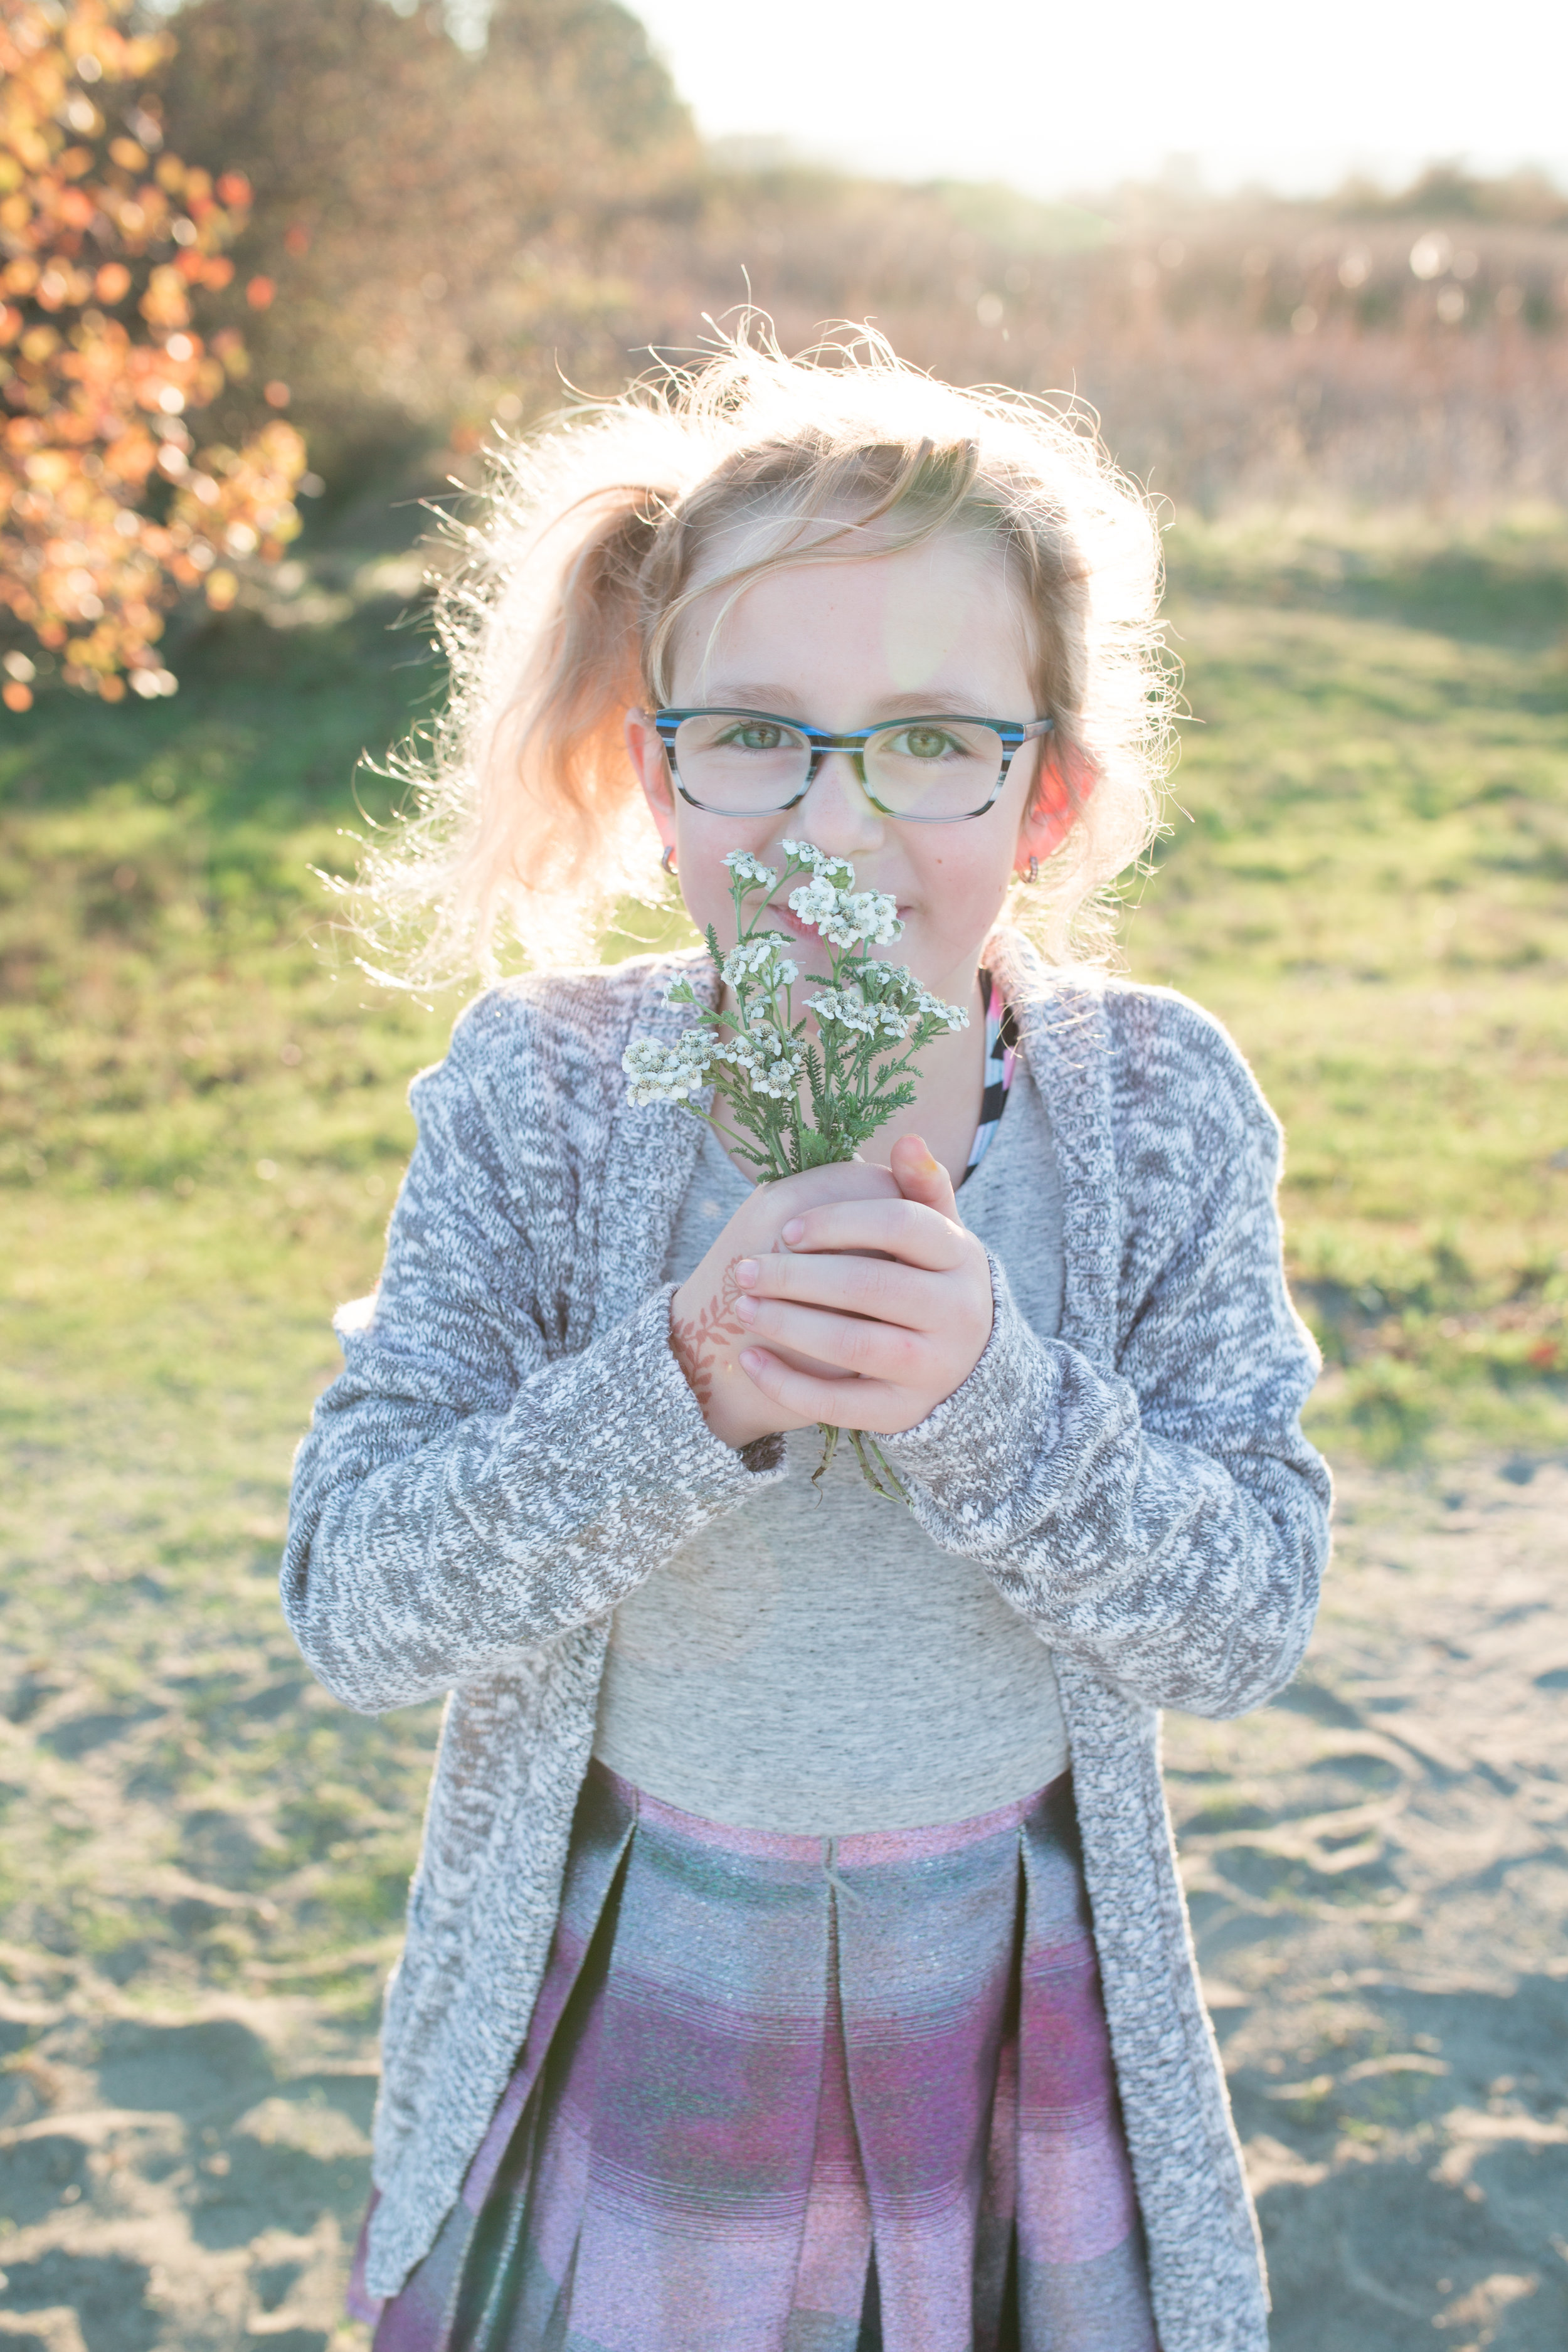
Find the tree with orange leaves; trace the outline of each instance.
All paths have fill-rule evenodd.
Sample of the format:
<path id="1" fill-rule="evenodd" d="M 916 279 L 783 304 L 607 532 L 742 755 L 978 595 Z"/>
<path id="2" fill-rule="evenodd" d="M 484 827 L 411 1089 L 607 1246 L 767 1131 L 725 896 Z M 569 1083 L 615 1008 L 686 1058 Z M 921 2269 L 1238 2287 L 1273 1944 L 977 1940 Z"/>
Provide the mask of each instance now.
<path id="1" fill-rule="evenodd" d="M 121 28 L 131 0 L 0 0 L 0 640 L 1 698 L 14 711 L 29 707 L 38 647 L 58 659 L 66 683 L 110 700 L 174 692 L 176 682 L 157 651 L 168 609 L 198 592 L 216 611 L 234 604 L 244 567 L 277 562 L 300 526 L 292 495 L 305 467 L 304 443 L 294 427 L 274 415 L 240 446 L 198 448 L 187 419 L 248 371 L 243 340 L 230 328 L 204 340 L 193 322 L 193 303 L 234 276 L 225 249 L 246 222 L 251 192 L 243 175 L 189 169 L 162 148 L 161 122 L 139 89 L 171 48 L 168 33 L 132 37 Z"/>

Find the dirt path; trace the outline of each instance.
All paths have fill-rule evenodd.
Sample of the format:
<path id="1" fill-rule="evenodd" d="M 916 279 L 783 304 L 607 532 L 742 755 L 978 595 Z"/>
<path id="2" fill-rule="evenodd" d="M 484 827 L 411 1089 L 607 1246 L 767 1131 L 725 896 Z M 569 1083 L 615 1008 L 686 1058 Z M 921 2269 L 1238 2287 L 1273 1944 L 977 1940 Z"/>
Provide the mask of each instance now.
<path id="1" fill-rule="evenodd" d="M 1337 1560 L 1307 1666 L 1281 1704 L 1236 1726 L 1170 1720 L 1167 1754 L 1202 1961 L 1270 2252 L 1278 2352 L 1396 2352 L 1434 2344 L 1557 2352 L 1568 2342 L 1568 1467 L 1518 1465 L 1460 1471 L 1429 1487 L 1355 1473 L 1341 1478 Z"/>
<path id="2" fill-rule="evenodd" d="M 1568 1531 L 1568 1466 L 1479 1465 L 1431 1483 L 1351 1474 L 1342 1478 L 1340 1555 L 1309 1665 L 1283 1703 L 1238 1726 L 1172 1719 L 1166 1743 L 1200 1948 L 1270 2248 L 1278 2352 L 1562 2351 L 1568 2331 L 1568 1624 L 1560 1601 Z M 153 2352 L 160 2347 L 321 2352 L 336 2333 L 343 2256 L 364 2190 L 377 1943 L 298 1969 L 240 1955 L 232 1988 L 136 1977 L 113 1948 L 86 1951 L 41 1928 L 0 1949 L 0 2352 Z M 123 1717 L 86 1714 L 64 1657 L 40 1683 L 37 1661 L 17 1660 L 0 1769 L 16 1808 L 47 1784 L 53 1826 L 18 1847 L 41 1873 L 74 1801 L 108 1862 L 118 1818 L 129 1852 L 146 1832 L 157 1693 Z M 222 1837 L 238 1834 L 210 1792 L 186 1822 L 187 1851 L 217 1840 L 205 1879 L 169 1878 L 163 1902 L 185 1905 L 209 1943 L 225 1901 L 258 1919 L 286 1893 L 224 1895 Z M 252 1662 L 259 1707 L 279 1705 L 277 1659 Z M 47 1917 L 37 1886 L 11 1888 L 16 1920 Z"/>

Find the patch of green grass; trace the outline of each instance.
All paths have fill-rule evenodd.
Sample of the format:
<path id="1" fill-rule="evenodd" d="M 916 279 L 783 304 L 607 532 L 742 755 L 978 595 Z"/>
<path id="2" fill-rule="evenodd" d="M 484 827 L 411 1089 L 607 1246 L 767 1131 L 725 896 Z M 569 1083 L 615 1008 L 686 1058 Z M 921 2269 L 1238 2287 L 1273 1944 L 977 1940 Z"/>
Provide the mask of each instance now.
<path id="1" fill-rule="evenodd" d="M 1312 1410 L 1319 1435 L 1388 1460 L 1447 1442 L 1552 1448 L 1568 1441 L 1568 530 L 1539 517 L 1474 541 L 1393 535 L 1375 520 L 1331 537 L 1243 525 L 1173 536 L 1171 614 L 1193 713 L 1175 783 L 1180 809 L 1127 934 L 1132 971 L 1184 988 L 1227 1020 L 1288 1129 L 1285 1211 L 1293 1279 L 1331 1368 Z"/>
<path id="2" fill-rule="evenodd" d="M 380 753 L 428 701 L 433 673 L 384 601 L 319 630 L 274 631 L 255 619 L 215 633 L 187 658 L 176 702 L 115 710 L 53 698 L 10 730 L 0 753 L 0 1212 L 6 1330 L 0 1405 L 8 1466 L 6 1649 L 0 1774 L 29 1788 L 7 1823 L 8 1935 L 39 1954 L 72 1955 L 128 1986 L 272 1981 L 278 1972 L 353 1948 L 360 1959 L 331 1980 L 334 2002 L 361 2001 L 399 1916 L 435 1722 L 427 1707 L 377 1724 L 350 1717 L 310 1685 L 278 1615 L 276 1575 L 290 1455 L 312 1397 L 336 1369 L 331 1308 L 374 1282 L 386 1213 L 412 1139 L 407 1078 L 440 1053 L 451 1013 L 374 992 L 353 970 L 310 867 L 344 865 L 360 751 Z M 365 816 L 382 812 L 360 779 Z"/>
<path id="3" fill-rule="evenodd" d="M 0 1809 L 12 1947 L 90 1967 L 128 1988 L 309 1984 L 353 2011 L 393 1942 L 435 1724 L 431 1709 L 361 1722 L 310 1685 L 279 1620 L 274 1580 L 292 1444 L 336 1360 L 330 1310 L 374 1281 L 385 1215 L 411 1139 L 406 1080 L 441 1051 L 453 1008 L 382 995 L 355 972 L 311 867 L 346 866 L 352 832 L 384 810 L 354 766 L 426 708 L 435 675 L 384 600 L 290 631 L 240 619 L 191 649 L 174 702 L 115 709 L 48 698 L 0 743 L 0 1265 L 6 1328 L 0 1412 L 9 1459 Z M 1564 777 L 1568 533 L 1543 525 L 1461 543 L 1368 527 L 1331 536 L 1236 527 L 1173 538 L 1172 612 L 1192 703 L 1174 821 L 1127 934 L 1132 971 L 1186 988 L 1232 1025 L 1289 1128 L 1288 1238 L 1298 1293 L 1330 1357 L 1312 1425 L 1326 1444 L 1390 1460 L 1476 1444 L 1543 1453 L 1568 1443 L 1568 788 Z"/>

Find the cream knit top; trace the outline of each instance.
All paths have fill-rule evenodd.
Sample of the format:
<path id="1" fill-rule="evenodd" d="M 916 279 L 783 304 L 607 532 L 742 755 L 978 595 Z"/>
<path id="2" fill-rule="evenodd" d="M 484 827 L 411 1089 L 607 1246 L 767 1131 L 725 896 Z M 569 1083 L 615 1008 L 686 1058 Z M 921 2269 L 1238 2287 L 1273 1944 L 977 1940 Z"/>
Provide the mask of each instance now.
<path id="1" fill-rule="evenodd" d="M 1067 1769 L 1067 1744 L 1050 1651 L 978 1564 L 935 1543 L 907 1508 L 872 1493 L 847 1444 L 815 1486 L 824 1441 L 814 1428 L 785 1439 L 788 1475 L 697 1533 L 629 1594 L 615 1613 L 599 1704 L 595 1753 L 615 1770 L 665 1801 L 708 1819 L 749 1828 L 824 1837 L 963 1820 L 1029 1794 Z M 957 1195 L 960 1215 L 1005 1267 L 1018 1308 L 1040 1338 L 1054 1338 L 1060 1321 L 1062 1270 L 1059 1188 L 1047 1115 L 1026 1068 L 1019 1066 L 990 1148 Z M 667 1281 L 683 1283 L 752 1188 L 709 1129 L 680 1208 L 664 1269 Z"/>

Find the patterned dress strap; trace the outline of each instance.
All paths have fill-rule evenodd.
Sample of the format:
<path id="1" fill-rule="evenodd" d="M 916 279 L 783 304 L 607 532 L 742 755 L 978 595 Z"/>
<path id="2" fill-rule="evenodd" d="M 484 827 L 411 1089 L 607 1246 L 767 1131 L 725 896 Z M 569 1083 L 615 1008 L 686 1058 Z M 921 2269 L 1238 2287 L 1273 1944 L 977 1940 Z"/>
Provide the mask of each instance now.
<path id="1" fill-rule="evenodd" d="M 983 966 L 978 974 L 985 1007 L 985 1075 L 979 1123 L 962 1181 L 967 1181 L 979 1165 L 997 1131 L 1005 1110 L 1016 1064 L 1016 1028 L 1009 1007 L 1005 1003 L 998 981 Z"/>

